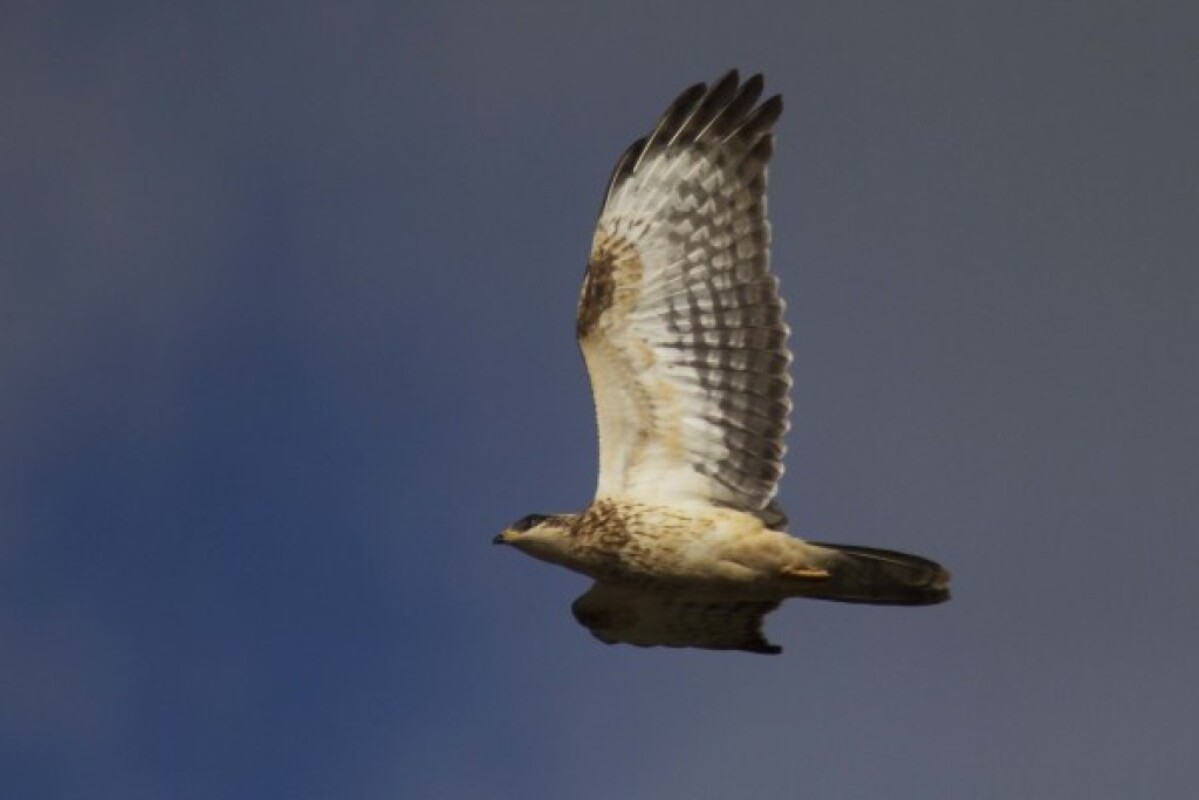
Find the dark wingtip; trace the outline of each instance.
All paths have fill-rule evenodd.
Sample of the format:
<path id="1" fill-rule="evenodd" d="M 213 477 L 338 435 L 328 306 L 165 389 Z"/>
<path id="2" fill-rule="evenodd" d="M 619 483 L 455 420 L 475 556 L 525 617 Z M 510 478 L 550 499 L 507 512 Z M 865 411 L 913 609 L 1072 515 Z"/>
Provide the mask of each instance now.
<path id="1" fill-rule="evenodd" d="M 732 69 L 727 72 L 717 81 L 712 86 L 709 92 L 709 97 L 715 99 L 718 104 L 722 105 L 727 103 L 736 95 L 740 83 L 738 69 Z"/>
<path id="2" fill-rule="evenodd" d="M 664 120 L 683 112 L 690 112 L 695 105 L 708 91 L 707 84 L 700 82 L 690 86 L 678 95 L 663 115 Z"/>
<path id="3" fill-rule="evenodd" d="M 658 149 L 673 142 L 715 138 L 716 142 L 738 139 L 751 148 L 770 133 L 771 127 L 783 112 L 782 96 L 776 94 L 755 107 L 764 89 L 765 82 L 762 73 L 755 73 L 742 83 L 738 69 L 730 69 L 712 84 L 696 83 L 686 88 L 671 102 L 650 133 L 627 148 L 611 174 L 604 196 L 605 207 L 618 186 L 637 171 L 643 160 Z"/>
<path id="4" fill-rule="evenodd" d="M 614 188 L 631 174 L 645 147 L 649 137 L 645 136 L 638 139 L 631 144 L 621 156 L 613 170 L 606 187 L 601 209 L 610 201 Z"/>
<path id="5" fill-rule="evenodd" d="M 736 130 L 737 134 L 750 138 L 769 132 L 780 117 L 783 111 L 783 97 L 779 94 L 775 94 L 764 101 L 746 117 Z"/>

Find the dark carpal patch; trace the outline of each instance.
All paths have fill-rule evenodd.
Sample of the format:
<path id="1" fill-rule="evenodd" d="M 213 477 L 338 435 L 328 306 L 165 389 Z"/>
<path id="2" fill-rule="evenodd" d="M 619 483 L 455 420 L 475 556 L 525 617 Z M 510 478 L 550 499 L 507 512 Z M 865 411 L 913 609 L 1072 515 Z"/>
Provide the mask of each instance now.
<path id="1" fill-rule="evenodd" d="M 594 329 L 600 317 L 613 303 L 615 285 L 614 274 L 614 258 L 609 254 L 602 254 L 589 262 L 587 269 L 577 315 L 577 336 L 581 339 L 587 337 Z"/>

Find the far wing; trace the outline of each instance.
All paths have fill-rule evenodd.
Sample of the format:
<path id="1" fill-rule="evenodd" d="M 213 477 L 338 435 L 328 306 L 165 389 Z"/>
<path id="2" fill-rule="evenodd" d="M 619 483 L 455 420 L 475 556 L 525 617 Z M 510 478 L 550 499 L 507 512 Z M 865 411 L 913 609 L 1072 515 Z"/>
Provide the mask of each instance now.
<path id="1" fill-rule="evenodd" d="M 572 604 L 572 612 L 579 623 L 588 628 L 597 639 L 608 644 L 622 643 L 645 647 L 651 646 L 684 647 L 719 650 L 740 650 L 763 654 L 778 654 L 782 648 L 769 642 L 762 632 L 763 617 L 778 607 L 778 603 L 753 600 L 740 601 L 664 594 L 613 586 L 597 582 Z"/>
<path id="2" fill-rule="evenodd" d="M 728 506 L 765 516 L 783 469 L 784 441 L 790 411 L 787 336 L 776 279 L 769 271 L 765 188 L 767 163 L 774 147 L 771 129 L 782 110 L 777 95 L 757 105 L 763 84 L 759 75 L 740 85 L 735 71 L 711 87 L 695 86 L 676 99 L 650 136 L 634 144 L 617 164 L 598 224 L 578 310 L 578 336 L 592 382 L 600 439 L 600 471 L 597 495 L 680 503 L 691 501 Z"/>

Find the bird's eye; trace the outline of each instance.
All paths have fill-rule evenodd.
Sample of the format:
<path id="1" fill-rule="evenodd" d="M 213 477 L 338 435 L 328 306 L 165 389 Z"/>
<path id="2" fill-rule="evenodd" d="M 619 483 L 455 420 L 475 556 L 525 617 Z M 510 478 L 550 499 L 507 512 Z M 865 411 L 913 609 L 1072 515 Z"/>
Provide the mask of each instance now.
<path id="1" fill-rule="evenodd" d="M 512 527 L 513 530 L 520 532 L 526 531 L 542 523 L 548 518 L 546 515 L 534 514 L 530 514 L 517 521 Z"/>

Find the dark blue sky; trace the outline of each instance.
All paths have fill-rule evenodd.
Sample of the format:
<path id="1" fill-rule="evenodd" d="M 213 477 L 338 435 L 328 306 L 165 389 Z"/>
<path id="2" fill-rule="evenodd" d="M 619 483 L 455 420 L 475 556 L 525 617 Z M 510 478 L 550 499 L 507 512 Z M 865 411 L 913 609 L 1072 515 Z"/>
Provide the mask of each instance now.
<path id="1" fill-rule="evenodd" d="M 1184 3 L 603 3 L 345 3 L 297 8 L 291 4 L 9 3 L 0 16 L 0 767 L 6 798 L 742 797 L 1055 798 L 1183 797 L 1199 783 L 1193 740 L 1198 696 L 1199 424 L 1198 15 Z M 584 370 L 573 340 L 573 309 L 602 189 L 615 158 L 682 87 L 733 67 L 762 72 L 787 101 L 771 173 L 774 263 L 790 306 L 797 408 L 781 495 L 799 535 L 918 551 L 954 569 L 955 600 L 937 609 L 880 609 L 793 602 L 768 620 L 783 657 L 604 648 L 572 621 L 567 606 L 587 582 L 488 544 L 499 527 L 528 512 L 579 509 L 595 487 L 594 424 Z"/>

